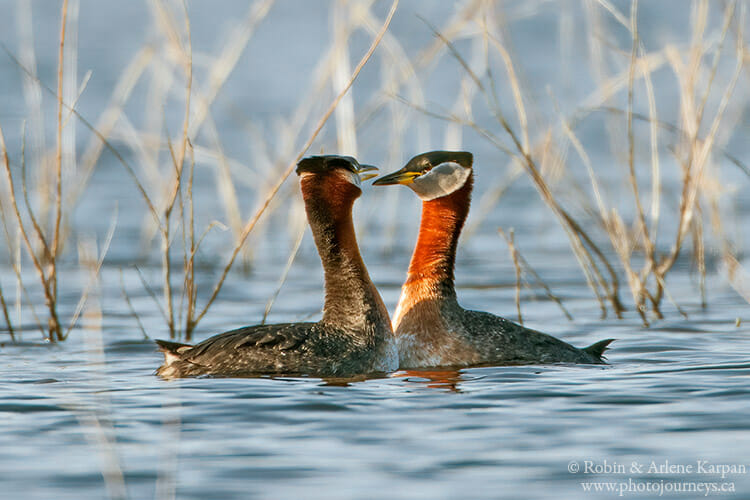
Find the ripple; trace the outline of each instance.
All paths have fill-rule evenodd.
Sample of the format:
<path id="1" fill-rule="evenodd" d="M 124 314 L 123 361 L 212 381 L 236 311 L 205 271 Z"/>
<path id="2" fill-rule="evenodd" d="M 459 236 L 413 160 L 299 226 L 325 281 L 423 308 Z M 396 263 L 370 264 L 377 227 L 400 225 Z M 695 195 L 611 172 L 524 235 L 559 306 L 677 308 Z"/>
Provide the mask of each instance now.
<path id="1" fill-rule="evenodd" d="M 17 413 L 28 413 L 51 412 L 60 412 L 67 411 L 67 409 L 54 405 L 23 403 L 14 404 L 12 403 L 0 403 L 0 412 Z"/>

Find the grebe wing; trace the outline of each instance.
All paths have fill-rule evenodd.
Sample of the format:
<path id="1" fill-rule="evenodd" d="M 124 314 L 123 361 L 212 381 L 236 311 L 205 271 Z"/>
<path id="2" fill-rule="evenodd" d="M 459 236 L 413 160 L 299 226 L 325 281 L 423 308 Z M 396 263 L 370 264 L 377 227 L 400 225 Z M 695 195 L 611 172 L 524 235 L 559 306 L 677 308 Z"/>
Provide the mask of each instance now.
<path id="1" fill-rule="evenodd" d="M 228 352 L 246 349 L 272 349 L 281 351 L 298 348 L 308 339 L 316 323 L 291 323 L 287 324 L 261 325 L 243 327 L 214 336 L 196 345 L 185 353 L 184 359 L 192 361 L 206 356 L 210 356 L 223 352 Z"/>

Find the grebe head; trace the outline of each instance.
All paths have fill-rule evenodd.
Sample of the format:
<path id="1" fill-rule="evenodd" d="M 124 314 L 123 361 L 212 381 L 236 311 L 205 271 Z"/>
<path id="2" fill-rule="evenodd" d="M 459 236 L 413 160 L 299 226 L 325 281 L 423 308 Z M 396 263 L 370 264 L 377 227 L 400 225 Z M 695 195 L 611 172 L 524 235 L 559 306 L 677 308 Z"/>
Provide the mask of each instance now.
<path id="1" fill-rule="evenodd" d="M 384 185 L 403 184 L 410 188 L 424 201 L 428 201 L 446 196 L 458 190 L 464 186 L 472 171 L 473 156 L 470 152 L 456 151 L 432 151 L 415 156 L 410 160 L 404 168 L 393 173 L 383 176 L 375 181 L 374 185 Z"/>
<path id="2" fill-rule="evenodd" d="M 350 219 L 354 201 L 362 194 L 361 181 L 374 176 L 371 172 L 378 169 L 371 166 L 359 164 L 357 160 L 348 156 L 325 155 L 304 158 L 297 165 L 297 172 L 300 178 L 300 186 L 309 221 L 325 222 Z"/>
<path id="3" fill-rule="evenodd" d="M 318 155 L 304 158 L 298 162 L 296 172 L 302 178 L 310 176 L 316 176 L 327 177 L 332 175 L 345 180 L 357 187 L 361 189 L 361 182 L 378 175 L 373 172 L 378 170 L 375 166 L 360 164 L 356 159 L 350 156 L 328 155 Z"/>

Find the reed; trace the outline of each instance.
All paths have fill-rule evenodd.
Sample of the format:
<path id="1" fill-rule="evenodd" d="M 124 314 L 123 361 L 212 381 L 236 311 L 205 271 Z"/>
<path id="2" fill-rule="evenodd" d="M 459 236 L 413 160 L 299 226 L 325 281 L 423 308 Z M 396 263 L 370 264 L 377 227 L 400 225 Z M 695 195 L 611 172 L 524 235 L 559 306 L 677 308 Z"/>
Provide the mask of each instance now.
<path id="1" fill-rule="evenodd" d="M 508 245 L 511 258 L 514 266 L 516 277 L 516 281 L 515 285 L 516 295 L 515 301 L 519 319 L 519 323 L 523 324 L 521 312 L 521 297 L 520 290 L 523 283 L 528 289 L 541 288 L 549 300 L 553 301 L 558 307 L 567 320 L 572 321 L 574 320 L 573 316 L 565 306 L 559 296 L 554 293 L 550 287 L 530 264 L 517 248 L 514 238 L 514 229 L 510 230 L 507 236 L 501 227 L 498 231 Z"/>
<path id="2" fill-rule="evenodd" d="M 523 325 L 523 319 L 521 309 L 521 290 L 522 274 L 518 252 L 515 246 L 513 229 L 511 229 L 507 235 L 500 228 L 499 233 L 505 240 L 508 246 L 510 254 L 514 267 L 516 280 L 515 283 L 515 301 L 518 319 L 519 324 Z"/>
<path id="3" fill-rule="evenodd" d="M 26 149 L 26 131 L 24 126 L 21 153 L 21 191 L 23 204 L 19 203 L 17 196 L 19 189 L 13 173 L 3 130 L 0 125 L 0 161 L 4 171 L 5 189 L 10 207 L 0 202 L 0 213 L 6 241 L 11 248 L 14 230 L 20 236 L 15 260 L 12 264 L 17 280 L 17 288 L 22 291 L 30 307 L 33 316 L 46 340 L 54 342 L 65 340 L 76 324 L 89 296 L 89 285 L 82 291 L 77 306 L 67 325 L 63 325 L 59 312 L 59 297 L 58 274 L 67 232 L 63 223 L 71 216 L 73 207 L 68 204 L 64 180 L 68 173 L 64 171 L 65 157 L 64 151 L 74 148 L 75 136 L 65 132 L 69 116 L 64 118 L 64 110 L 75 113 L 74 107 L 63 102 L 64 82 L 71 79 L 66 72 L 66 39 L 70 23 L 68 19 L 69 1 L 64 0 L 61 5 L 57 74 L 57 92 L 44 88 L 56 97 L 56 136 L 54 160 L 51 164 L 42 159 L 44 155 L 36 151 L 34 157 L 40 162 L 37 166 L 38 177 L 43 180 L 34 187 L 42 200 L 41 211 L 36 209 L 30 199 L 27 180 Z M 32 264 L 43 293 L 47 313 L 46 327 L 35 310 L 21 272 L 21 245 Z M 36 78 L 32 69 L 26 68 L 18 59 L 11 57 L 26 73 L 34 90 L 41 90 L 41 82 Z M 0 304 L 12 338 L 16 340 L 5 301 L 0 290 Z M 48 200 L 54 200 L 51 227 L 44 228 Z M 114 230 L 114 224 L 106 239 L 105 248 L 95 269 L 99 273 Z M 73 0 L 72 5 L 76 21 L 79 4 L 77 0 Z M 85 78 L 77 95 L 83 91 L 88 78 Z M 78 24 L 73 24 L 74 32 Z M 38 143 L 44 143 L 36 137 Z M 51 177 L 52 183 L 46 182 Z"/>
<path id="4" fill-rule="evenodd" d="M 23 219 L 17 200 L 4 134 L 0 126 L 0 147 L 12 212 L 15 217 L 15 222 L 23 238 L 26 250 L 31 258 L 42 286 L 48 311 L 47 338 L 53 341 L 63 340 L 63 330 L 58 316 L 57 305 L 58 290 L 57 281 L 57 273 L 58 259 L 61 245 L 62 193 L 62 98 L 59 97 L 57 109 L 57 137 L 55 161 L 53 193 L 47 193 L 47 199 L 55 199 L 53 230 L 45 232 L 40 225 L 29 202 L 24 174 L 23 190 L 26 207 L 31 226 Z M 63 82 L 64 51 L 67 23 L 68 1 L 64 0 L 61 7 L 61 15 L 57 80 L 58 95 L 62 96 Z M 32 241 L 32 237 L 40 244 L 41 250 L 38 254 Z M 7 231 L 7 219 L 3 215 L 3 221 Z M 10 319 L 6 314 L 6 320 L 10 328 Z M 25 160 L 23 166 L 25 172 Z"/>
<path id="5" fill-rule="evenodd" d="M 11 341 L 15 341 L 15 333 L 13 327 L 8 310 L 7 304 L 4 296 L 2 291 L 2 287 L 0 285 L 0 306 L 2 309 L 3 316 L 5 320 L 7 326 L 7 330 Z"/>

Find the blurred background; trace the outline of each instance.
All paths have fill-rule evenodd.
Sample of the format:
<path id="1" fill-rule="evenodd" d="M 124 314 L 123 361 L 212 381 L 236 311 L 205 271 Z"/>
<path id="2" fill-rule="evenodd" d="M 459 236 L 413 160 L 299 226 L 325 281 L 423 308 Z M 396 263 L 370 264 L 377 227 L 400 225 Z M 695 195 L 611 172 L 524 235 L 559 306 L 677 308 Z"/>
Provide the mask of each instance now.
<path id="1" fill-rule="evenodd" d="M 189 335 L 207 315 L 225 272 L 228 299 L 265 305 L 282 279 L 320 281 L 316 254 L 305 225 L 296 179 L 283 176 L 299 154 L 348 153 L 387 172 L 399 168 L 413 155 L 432 149 L 465 149 L 474 152 L 478 183 L 460 254 L 459 285 L 478 288 L 515 286 L 517 280 L 508 246 L 497 230 L 513 231 L 525 298 L 545 298 L 544 281 L 564 296 L 568 285 L 588 284 L 587 303 L 577 305 L 584 314 L 639 314 L 643 322 L 707 302 L 707 285 L 732 288 L 748 298 L 743 250 L 747 245 L 748 181 L 748 76 L 745 3 L 741 2 L 517 2 L 469 1 L 448 4 L 403 0 L 370 59 L 317 135 L 315 129 L 337 95 L 345 90 L 356 66 L 383 27 L 391 4 L 373 1 L 274 1 L 205 3 L 168 1 L 114 3 L 73 0 L 59 4 L 8 0 L 3 3 L 0 96 L 0 120 L 9 159 L 0 186 L 3 212 L 2 287 L 7 318 L 23 330 L 40 323 L 48 338 L 63 338 L 62 327 L 91 305 L 89 298 L 123 304 L 122 291 L 134 298 L 129 313 L 149 316 L 160 308 L 172 336 Z M 415 238 L 419 214 L 418 199 L 402 188 L 367 188 L 356 208 L 360 244 L 392 306 Z M 282 287 L 273 317 L 320 306 L 287 294 Z M 63 319 L 46 320 L 54 308 Z"/>

